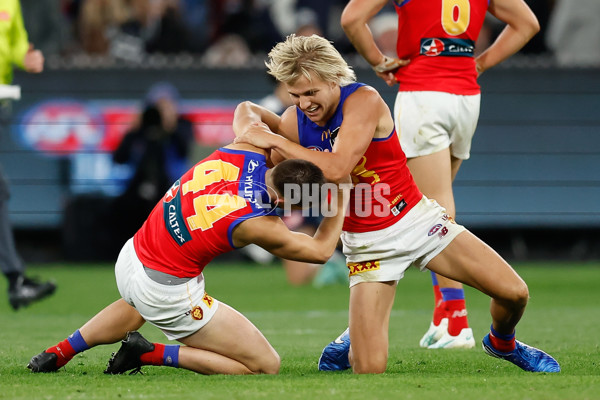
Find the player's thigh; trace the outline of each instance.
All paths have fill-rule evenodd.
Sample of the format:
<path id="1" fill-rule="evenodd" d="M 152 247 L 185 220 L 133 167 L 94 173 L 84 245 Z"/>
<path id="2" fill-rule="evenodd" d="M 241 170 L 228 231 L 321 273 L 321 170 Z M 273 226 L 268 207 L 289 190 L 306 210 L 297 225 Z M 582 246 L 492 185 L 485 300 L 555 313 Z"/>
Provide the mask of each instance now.
<path id="1" fill-rule="evenodd" d="M 217 353 L 240 362 L 247 366 L 252 370 L 260 370 L 259 366 L 279 364 L 279 355 L 255 325 L 239 312 L 226 304 L 220 302 L 219 307 L 209 322 L 202 328 L 192 335 L 178 340 L 185 345 Z"/>
<path id="2" fill-rule="evenodd" d="M 457 175 L 463 160 L 452 156 L 451 159 L 451 177 L 453 182 L 456 177 L 456 175 Z"/>
<path id="3" fill-rule="evenodd" d="M 452 117 L 453 117 L 450 131 L 451 153 L 453 157 L 465 160 L 469 158 L 472 141 L 476 128 L 479 116 L 480 106 L 480 94 L 475 95 L 452 95 L 452 108 L 453 106 Z"/>
<path id="4" fill-rule="evenodd" d="M 448 278 L 462 282 L 477 289 L 494 298 L 517 301 L 526 295 L 527 289 L 526 284 L 510 265 L 497 253 L 493 249 L 470 232 L 466 230 L 460 234 L 439 254 L 427 264 L 427 268 Z"/>
<path id="5" fill-rule="evenodd" d="M 450 215 L 454 217 L 454 199 L 452 189 L 452 174 L 450 150 L 446 148 L 435 153 L 408 159 L 407 164 L 415 181 L 421 192 L 431 199 L 435 200 L 441 205 L 446 208 Z"/>
<path id="6" fill-rule="evenodd" d="M 355 285 L 350 288 L 350 299 L 349 322 L 353 365 L 356 372 L 381 372 L 381 368 L 385 369 L 387 363 L 389 319 L 395 296 L 397 281 L 390 282 L 366 282 Z M 360 371 L 357 365 L 361 365 L 365 368 L 374 368 L 379 370 Z"/>

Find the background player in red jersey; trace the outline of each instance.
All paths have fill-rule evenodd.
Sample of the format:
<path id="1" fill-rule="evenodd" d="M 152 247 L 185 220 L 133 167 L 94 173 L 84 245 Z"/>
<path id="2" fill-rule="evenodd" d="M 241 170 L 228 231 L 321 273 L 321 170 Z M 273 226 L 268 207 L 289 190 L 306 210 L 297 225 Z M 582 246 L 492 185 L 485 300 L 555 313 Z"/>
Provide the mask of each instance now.
<path id="1" fill-rule="evenodd" d="M 387 367 L 389 320 L 398 282 L 411 265 L 429 269 L 444 276 L 467 284 L 492 297 L 490 310 L 493 322 L 489 334 L 482 339 L 487 354 L 512 362 L 524 370 L 540 372 L 559 372 L 561 367 L 550 355 L 515 340 L 515 328 L 525 309 L 529 295 L 527 285 L 510 266 L 492 249 L 450 218 L 443 208 L 420 193 L 406 165 L 406 158 L 400 146 L 390 111 L 381 96 L 372 88 L 356 82 L 354 73 L 330 42 L 319 36 L 301 37 L 291 35 L 271 50 L 267 65 L 269 73 L 285 84 L 296 105 L 287 109 L 280 117 L 251 102 L 245 102 L 237 107 L 233 124 L 237 143 L 249 143 L 272 151 L 285 159 L 294 158 L 307 159 L 322 169 L 328 179 L 335 181 L 350 173 L 355 187 L 351 192 L 349 209 L 341 237 L 350 273 L 349 330 L 325 347 L 319 361 L 319 369 L 326 371 L 352 368 L 355 373 L 383 373 Z"/>
<path id="2" fill-rule="evenodd" d="M 476 80 L 479 74 L 503 61 L 523 47 L 539 29 L 536 17 L 523 0 L 394 0 L 398 19 L 397 58 L 387 56 L 379 49 L 367 23 L 387 4 L 389 0 L 351 0 L 344 9 L 341 20 L 342 27 L 357 50 L 389 86 L 400 83 L 394 109 L 395 123 L 402 147 L 408 159 L 407 163 L 419 188 L 424 194 L 440 203 L 452 218 L 456 216 L 452 184 L 463 160 L 468 159 L 472 139 L 479 115 L 480 89 Z M 430 348 L 469 348 L 474 346 L 473 333 L 468 324 L 463 288 L 460 283 L 432 273 L 435 306 L 430 327 L 421 340 L 419 345 Z M 507 24 L 495 42 L 478 56 L 474 58 L 474 45 L 482 27 L 486 10 Z"/>
<path id="3" fill-rule="evenodd" d="M 96 345 L 114 343 L 124 338 L 121 348 L 110 360 L 105 373 L 118 374 L 147 365 L 180 367 L 204 374 L 225 374 L 278 373 L 280 363 L 278 354 L 258 329 L 240 313 L 206 294 L 202 270 L 215 256 L 254 242 L 277 256 L 305 262 L 325 263 L 333 253 L 341 231 L 345 203 L 342 189 L 328 205 L 327 213 L 314 236 L 291 232 L 274 212 L 275 204 L 302 204 L 303 195 L 318 199 L 325 182 L 322 171 L 312 163 L 301 160 L 288 160 L 269 170 L 264 151 L 246 143 L 221 148 L 194 166 L 174 183 L 154 209 L 140 230 L 123 246 L 115 267 L 117 285 L 122 298 L 105 308 L 65 340 L 33 357 L 27 366 L 34 372 L 53 372 L 65 365 L 76 354 Z M 136 331 L 146 320 L 160 329 L 171 340 L 177 340 L 185 346 L 150 343 Z"/>

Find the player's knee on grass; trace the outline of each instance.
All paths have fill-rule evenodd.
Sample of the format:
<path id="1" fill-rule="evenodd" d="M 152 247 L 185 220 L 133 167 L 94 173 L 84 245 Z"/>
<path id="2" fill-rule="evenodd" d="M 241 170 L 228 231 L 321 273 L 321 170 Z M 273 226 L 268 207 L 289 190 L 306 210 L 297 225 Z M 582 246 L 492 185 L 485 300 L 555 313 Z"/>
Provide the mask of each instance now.
<path id="1" fill-rule="evenodd" d="M 251 369 L 253 373 L 262 374 L 278 374 L 280 368 L 281 362 L 280 357 L 277 352 L 273 350 L 271 353 L 263 355 L 260 360 L 257 360 L 257 365 Z"/>
<path id="2" fill-rule="evenodd" d="M 361 357 L 357 357 L 355 353 L 352 359 L 352 368 L 354 373 L 359 374 L 378 374 L 386 372 L 387 362 L 387 355 L 382 354 L 380 355 L 370 355 Z"/>

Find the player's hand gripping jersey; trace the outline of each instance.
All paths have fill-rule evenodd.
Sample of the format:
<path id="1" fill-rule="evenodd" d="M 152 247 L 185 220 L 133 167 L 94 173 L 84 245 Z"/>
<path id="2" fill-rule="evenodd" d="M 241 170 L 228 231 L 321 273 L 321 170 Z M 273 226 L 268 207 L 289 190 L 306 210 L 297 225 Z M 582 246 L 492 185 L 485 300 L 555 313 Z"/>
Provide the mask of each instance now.
<path id="1" fill-rule="evenodd" d="M 399 59 L 410 59 L 410 64 L 397 70 L 396 77 L 401 91 L 440 91 L 462 95 L 472 95 L 480 93 L 474 59 L 474 46 L 482 26 L 488 6 L 488 0 L 394 0 L 395 6 L 398 17 L 398 29 L 397 54 Z"/>
<path id="2" fill-rule="evenodd" d="M 351 193 L 349 207 L 349 215 L 345 218 L 343 230 L 350 232 L 365 232 L 383 229 L 395 223 L 415 205 L 422 197 L 406 165 L 406 157 L 401 148 L 396 131 L 392 130 L 387 138 L 373 138 L 365 153 L 351 173 L 352 180 L 355 186 Z M 340 102 L 333 116 L 323 128 L 313 122 L 297 107 L 297 113 L 299 142 L 303 147 L 319 151 L 330 152 L 337 137 L 343 118 L 343 104 L 348 97 L 364 84 L 360 83 L 354 83 L 340 88 Z"/>
<path id="3" fill-rule="evenodd" d="M 167 192 L 161 201 L 155 207 L 142 227 L 134 236 L 134 246 L 138 257 L 146 267 L 180 277 L 194 277 L 199 275 L 207 263 L 216 256 L 233 249 L 232 236 L 233 229 L 240 223 L 250 218 L 271 214 L 274 210 L 270 203 L 264 180 L 267 169 L 265 155 L 253 152 L 221 148 L 186 172 Z"/>

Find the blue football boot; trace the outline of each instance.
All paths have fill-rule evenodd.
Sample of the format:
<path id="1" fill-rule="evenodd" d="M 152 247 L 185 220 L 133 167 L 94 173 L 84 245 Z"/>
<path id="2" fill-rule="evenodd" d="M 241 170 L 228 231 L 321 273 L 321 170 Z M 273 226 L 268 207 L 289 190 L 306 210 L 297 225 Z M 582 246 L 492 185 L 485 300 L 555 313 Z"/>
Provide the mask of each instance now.
<path id="1" fill-rule="evenodd" d="M 482 342 L 484 351 L 491 356 L 503 359 L 508 361 L 527 371 L 536 372 L 560 372 L 560 366 L 556 360 L 551 356 L 543 351 L 515 340 L 516 346 L 513 351 L 506 353 L 496 350 L 492 345 L 488 334 L 483 338 Z"/>
<path id="2" fill-rule="evenodd" d="M 347 328 L 341 335 L 324 348 L 318 362 L 318 369 L 321 371 L 339 371 L 349 369 L 350 365 L 348 357 L 350 346 L 349 328 Z"/>

